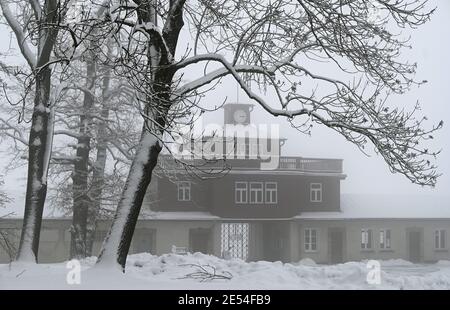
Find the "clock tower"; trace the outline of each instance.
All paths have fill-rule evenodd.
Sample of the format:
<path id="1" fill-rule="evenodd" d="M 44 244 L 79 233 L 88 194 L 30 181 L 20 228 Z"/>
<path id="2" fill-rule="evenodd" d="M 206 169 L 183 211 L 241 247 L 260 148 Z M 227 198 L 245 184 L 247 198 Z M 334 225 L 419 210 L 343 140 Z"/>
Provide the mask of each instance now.
<path id="1" fill-rule="evenodd" d="M 224 111 L 224 125 L 250 125 L 250 114 L 253 109 L 253 105 L 249 104 L 235 103 L 231 103 L 223 105 Z"/>

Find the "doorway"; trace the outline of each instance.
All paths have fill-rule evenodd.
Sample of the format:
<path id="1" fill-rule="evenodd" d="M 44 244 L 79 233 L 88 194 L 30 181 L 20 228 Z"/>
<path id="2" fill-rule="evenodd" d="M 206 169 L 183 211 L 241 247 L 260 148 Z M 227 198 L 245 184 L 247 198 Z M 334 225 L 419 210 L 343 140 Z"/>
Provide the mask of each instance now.
<path id="1" fill-rule="evenodd" d="M 200 252 L 206 254 L 211 254 L 212 233 L 211 229 L 207 228 L 195 228 L 189 230 L 189 244 L 190 252 L 194 253 L 196 252 Z"/>
<path id="2" fill-rule="evenodd" d="M 422 232 L 419 230 L 410 230 L 408 233 L 408 257 L 410 261 L 416 263 L 421 261 L 422 259 Z"/>
<path id="3" fill-rule="evenodd" d="M 237 258 L 241 259 L 245 261 L 248 259 L 249 247 L 249 223 L 222 223 L 221 228 L 221 249 L 222 257 L 227 258 Z"/>
<path id="4" fill-rule="evenodd" d="M 329 257 L 329 261 L 332 265 L 333 264 L 343 263 L 344 259 L 344 229 L 342 228 L 330 228 L 328 231 Z"/>
<path id="5" fill-rule="evenodd" d="M 263 232 L 262 236 L 263 246 L 263 259 L 267 261 L 278 261 L 287 262 L 289 257 L 289 233 L 287 229 L 287 226 L 282 223 L 271 222 L 263 223 Z"/>

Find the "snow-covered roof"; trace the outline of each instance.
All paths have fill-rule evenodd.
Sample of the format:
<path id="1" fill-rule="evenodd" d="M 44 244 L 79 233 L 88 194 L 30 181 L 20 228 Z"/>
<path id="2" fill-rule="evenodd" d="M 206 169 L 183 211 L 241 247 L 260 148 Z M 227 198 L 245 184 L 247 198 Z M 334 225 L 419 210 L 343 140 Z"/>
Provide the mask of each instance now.
<path id="1" fill-rule="evenodd" d="M 341 194 L 341 212 L 303 212 L 294 218 L 297 219 L 333 220 L 346 219 L 446 219 L 450 219 L 450 196 L 426 195 L 380 195 L 370 194 L 366 195 L 356 194 Z M 142 209 L 139 219 L 144 220 L 219 220 L 222 218 L 205 211 L 198 211 L 158 212 Z M 69 219 L 66 216 L 55 214 L 46 214 L 45 219 Z M 7 218 L 22 218 L 22 214 L 15 214 Z M 269 220 L 255 217 L 247 220 Z M 280 220 L 290 220 L 290 218 L 277 219 Z"/>
<path id="2" fill-rule="evenodd" d="M 341 212 L 304 212 L 297 216 L 298 219 L 380 219 L 384 218 L 393 219 L 427 219 L 450 218 L 450 196 L 424 195 L 379 195 L 341 194 Z"/>
<path id="3" fill-rule="evenodd" d="M 341 194 L 341 212 L 303 212 L 294 218 L 301 219 L 333 220 L 346 219 L 445 219 L 450 219 L 450 196 L 422 195 L 377 195 Z M 148 212 L 141 218 L 145 219 L 166 220 L 220 220 L 221 218 L 208 212 L 194 212 Z M 250 220 L 258 220 L 258 218 L 247 219 Z M 280 220 L 289 220 L 289 218 L 285 218 Z"/>

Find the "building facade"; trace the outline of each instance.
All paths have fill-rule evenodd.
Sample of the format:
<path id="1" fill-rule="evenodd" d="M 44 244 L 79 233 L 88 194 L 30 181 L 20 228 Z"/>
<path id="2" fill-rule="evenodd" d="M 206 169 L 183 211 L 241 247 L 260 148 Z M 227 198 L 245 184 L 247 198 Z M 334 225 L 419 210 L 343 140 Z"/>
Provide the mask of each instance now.
<path id="1" fill-rule="evenodd" d="M 319 263 L 337 263 L 367 259 L 403 259 L 415 262 L 433 262 L 450 259 L 448 236 L 450 229 L 450 200 L 431 197 L 412 199 L 408 197 L 354 196 L 341 195 L 340 187 L 345 178 L 342 160 L 280 156 L 284 139 L 270 137 L 263 146 L 272 145 L 271 155 L 276 157 L 277 167 L 263 170 L 262 163 L 271 159 L 260 156 L 262 137 L 244 137 L 241 146 L 232 136 L 233 153 L 226 161 L 212 160 L 202 164 L 195 158 L 187 158 L 177 161 L 166 155 L 161 155 L 160 164 L 146 196 L 141 216 L 136 227 L 130 253 L 148 252 L 154 254 L 200 252 L 226 258 L 238 258 L 249 261 L 265 260 L 270 261 L 295 262 L 308 257 Z M 69 256 L 71 218 L 44 219 L 39 256 L 39 262 L 54 262 L 67 260 Z M 224 107 L 224 126 L 237 126 L 237 132 L 244 132 L 250 122 L 251 105 L 231 104 Z M 18 219 L 1 219 L 0 230 L 9 237 L 10 251 L 0 248 L 0 262 L 4 263 L 10 260 L 18 241 L 22 221 Z M 109 220 L 99 220 L 93 252 L 97 254 L 110 224 Z M 186 165 L 195 166 L 207 171 L 206 178 L 200 179 L 192 173 L 186 173 Z M 228 168 L 223 172 L 215 174 L 223 169 L 225 164 Z"/>

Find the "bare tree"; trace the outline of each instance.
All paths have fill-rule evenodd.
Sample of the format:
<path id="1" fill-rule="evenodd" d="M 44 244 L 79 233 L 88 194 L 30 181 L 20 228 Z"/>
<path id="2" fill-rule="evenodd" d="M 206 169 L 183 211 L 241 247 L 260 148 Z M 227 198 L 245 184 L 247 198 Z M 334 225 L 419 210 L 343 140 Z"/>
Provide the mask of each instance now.
<path id="1" fill-rule="evenodd" d="M 107 46 L 93 46 L 92 42 L 98 45 L 99 40 L 90 39 L 88 49 L 83 51 L 85 62 L 82 63 L 82 70 L 74 70 L 74 78 L 70 86 L 74 91 L 73 96 L 69 97 L 61 104 L 62 108 L 57 110 L 58 118 L 56 123 L 62 126 L 63 130 L 57 130 L 56 133 L 62 133 L 76 140 L 74 159 L 71 163 L 74 169 L 70 173 L 72 184 L 70 190 L 72 194 L 70 210 L 73 211 L 73 221 L 71 229 L 71 257 L 81 258 L 91 254 L 96 220 L 103 207 L 102 202 L 111 191 L 105 188 L 111 180 L 118 176 L 117 165 L 129 165 L 129 159 L 132 155 L 132 149 L 135 145 L 135 119 L 138 115 L 133 103 L 122 88 L 122 80 L 112 76 L 112 69 L 105 60 L 98 56 L 102 53 L 102 49 L 109 50 Z M 110 161 L 115 163 L 113 169 L 107 170 L 108 152 Z M 85 85 L 79 86 L 79 76 L 85 76 Z M 124 121 L 126 128 L 121 129 Z M 60 172 L 66 168 L 60 167 Z M 112 51 L 105 53 L 111 55 Z M 72 67 L 76 66 L 73 61 Z"/>
<path id="2" fill-rule="evenodd" d="M 51 163 L 49 170 L 49 183 L 48 206 L 73 218 L 71 233 L 71 257 L 81 258 L 91 254 L 97 217 L 111 217 L 112 206 L 117 203 L 123 183 L 137 141 L 140 122 L 136 122 L 140 112 L 135 107 L 135 102 L 123 88 L 125 84 L 120 78 L 115 77 L 107 60 L 111 58 L 112 50 L 107 44 L 100 43 L 106 39 L 90 34 L 83 47 L 79 47 L 70 64 L 65 70 L 65 89 L 55 108 L 54 133 Z M 10 103 L 2 106 L 0 112 L 8 118 L 0 117 L 0 138 L 13 142 L 10 152 L 16 165 L 8 165 L 12 168 L 27 159 L 26 151 L 28 147 L 28 142 L 25 136 L 29 130 L 28 123 L 15 121 L 29 118 L 32 112 L 27 104 L 17 109 L 15 102 L 8 98 Z M 24 93 L 26 85 L 18 76 L 10 73 L 17 69 L 5 66 L 2 71 L 10 78 L 2 84 L 6 94 Z M 110 168 L 106 167 L 108 160 Z"/>
<path id="3" fill-rule="evenodd" d="M 32 0 L 28 1 L 10 0 L 1 0 L 0 4 L 5 22 L 14 34 L 20 51 L 29 68 L 24 69 L 20 68 L 18 74 L 24 76 L 24 86 L 25 93 L 20 100 L 25 108 L 29 96 L 34 98 L 31 120 L 31 126 L 27 143 L 28 153 L 28 173 L 24 220 L 18 255 L 18 260 L 36 261 L 39 242 L 39 235 L 44 205 L 47 193 L 47 179 L 49 166 L 52 155 L 55 104 L 60 98 L 61 92 L 66 89 L 65 80 L 65 69 L 74 57 L 77 48 L 90 33 L 97 19 L 103 12 L 104 4 L 92 2 L 92 7 L 86 11 L 72 7 L 70 0 Z M 93 9 L 97 15 L 92 20 L 90 9 Z M 73 20 L 74 13 L 78 16 L 78 20 Z M 72 17 L 67 16 L 67 12 L 71 12 Z"/>
<path id="4" fill-rule="evenodd" d="M 123 269 L 145 192 L 151 180 L 152 173 L 163 145 L 162 137 L 173 129 L 174 111 L 179 106 L 191 106 L 207 87 L 225 77 L 232 77 L 250 99 L 257 103 L 275 117 L 284 116 L 301 132 L 309 132 L 312 123 L 323 125 L 341 134 L 350 142 L 363 149 L 371 142 L 393 172 L 401 173 L 416 184 L 434 185 L 438 176 L 431 160 L 438 154 L 421 146 L 443 123 L 425 130 L 423 118 L 417 118 L 418 104 L 410 112 L 401 107 L 389 106 L 387 100 L 389 94 L 400 94 L 421 83 L 414 80 L 415 65 L 402 61 L 400 54 L 409 44 L 396 30 L 407 27 L 414 28 L 427 22 L 433 12 L 425 8 L 426 0 L 348 0 L 313 1 L 309 0 L 253 1 L 171 0 L 167 1 L 145 0 L 123 0 L 110 8 L 107 22 L 111 25 L 113 35 L 122 52 L 117 61 L 116 72 L 126 78 L 137 94 L 143 108 L 144 124 L 141 137 L 112 225 L 97 264 L 118 263 Z M 204 66 L 203 74 L 185 84 L 180 77 L 194 66 Z M 313 66 L 318 61 L 327 62 L 334 74 L 324 75 L 314 71 Z M 187 46 L 179 40 L 181 31 L 186 25 L 192 38 Z M 276 95 L 277 101 L 267 99 L 266 92 Z M 374 8 L 378 11 L 378 18 L 369 18 Z"/>
<path id="5" fill-rule="evenodd" d="M 72 175 L 73 215 L 71 246 L 71 256 L 76 258 L 85 257 L 92 245 L 87 244 L 88 237 L 88 226 L 89 216 L 94 217 L 90 220 L 95 222 L 95 212 L 93 212 L 94 207 L 99 206 L 95 202 L 96 199 L 101 199 L 101 190 L 97 187 L 102 185 L 100 180 L 104 179 L 104 172 L 106 161 L 106 157 L 105 148 L 106 148 L 104 124 L 108 118 L 107 102 L 111 92 L 110 87 L 111 69 L 101 60 L 102 48 L 110 52 L 111 49 L 106 46 L 108 39 L 98 35 L 98 28 L 92 27 L 93 31 L 89 34 L 83 56 L 83 60 L 85 67 L 85 87 L 80 87 L 75 81 L 75 87 L 81 89 L 83 93 L 83 103 L 79 115 L 79 132 L 77 136 L 76 153 L 76 159 Z M 94 121 L 94 117 L 99 120 L 99 125 L 97 130 L 99 142 L 97 150 L 97 159 L 93 169 L 94 173 L 93 179 L 92 190 L 89 187 L 89 161 L 90 157 L 92 137 L 91 131 Z M 99 87 L 101 90 L 100 98 L 102 103 L 102 107 L 99 115 L 94 115 L 96 100 L 97 100 L 96 91 Z M 97 9 L 96 16 L 101 16 L 105 9 L 105 5 L 100 5 Z"/>
<path id="6" fill-rule="evenodd" d="M 118 166 L 128 166 L 132 153 L 131 149 L 135 146 L 135 118 L 139 116 L 132 104 L 125 102 L 130 100 L 122 92 L 120 79 L 111 76 L 111 68 L 98 59 L 91 58 L 85 65 L 85 70 L 74 72 L 75 78 L 70 87 L 77 91 L 61 103 L 61 109 L 57 110 L 57 126 L 65 129 L 55 131 L 72 137 L 76 143 L 72 144 L 75 152 L 73 156 L 74 160 L 67 162 L 73 166 L 73 170 L 68 170 L 64 167 L 55 167 L 51 174 L 59 175 L 68 173 L 73 181 L 67 193 L 67 183 L 71 181 L 64 177 L 56 184 L 58 195 L 64 199 L 58 199 L 59 209 L 64 209 L 73 213 L 73 221 L 71 229 L 71 257 L 84 257 L 91 254 L 96 222 L 99 215 L 107 213 L 106 200 L 112 199 L 117 202 L 114 192 L 120 189 L 120 180 L 123 176 Z M 78 83 L 79 76 L 83 76 L 87 73 L 86 86 L 80 87 Z M 95 50 L 91 50 L 83 53 L 92 55 Z M 113 168 L 106 168 L 108 160 Z M 66 197 L 69 191 L 73 197 Z M 81 102 L 80 102 L 79 90 L 81 90 Z M 125 128 L 121 127 L 125 121 Z"/>
<path id="7" fill-rule="evenodd" d="M 0 4 L 6 21 L 16 36 L 18 46 L 31 71 L 34 87 L 34 106 L 28 146 L 29 159 L 25 211 L 21 238 L 17 260 L 36 261 L 37 256 L 42 215 L 47 189 L 47 175 L 52 142 L 52 114 L 54 101 L 58 94 L 52 94 L 51 80 L 53 64 L 61 61 L 61 59 L 52 59 L 52 54 L 59 30 L 58 24 L 63 16 L 63 11 L 61 7 L 61 3 L 56 0 L 47 0 L 42 4 L 38 1 L 33 0 L 26 4 L 22 3 L 14 3 L 15 9 L 21 13 L 15 16 L 12 12 L 8 1 L 2 0 Z"/>

